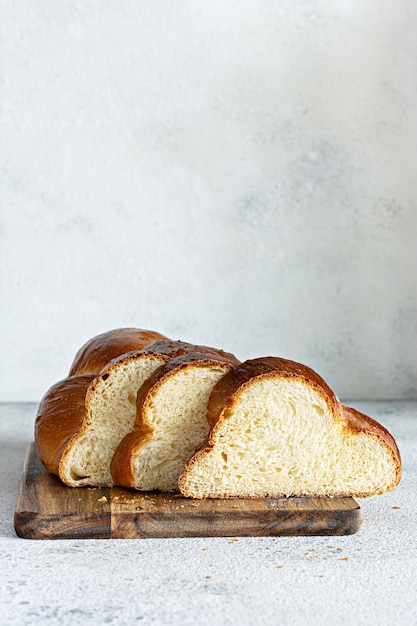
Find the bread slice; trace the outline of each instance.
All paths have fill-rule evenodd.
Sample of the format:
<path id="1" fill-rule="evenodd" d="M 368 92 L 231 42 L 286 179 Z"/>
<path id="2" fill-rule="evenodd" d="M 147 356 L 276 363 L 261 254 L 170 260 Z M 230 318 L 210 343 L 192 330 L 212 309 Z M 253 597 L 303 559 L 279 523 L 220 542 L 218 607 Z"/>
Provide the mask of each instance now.
<path id="1" fill-rule="evenodd" d="M 319 375 L 309 368 L 295 362 L 272 357 L 246 361 L 224 376 L 214 388 L 208 403 L 208 418 L 211 428 L 207 443 L 188 462 L 179 480 L 180 491 L 186 496 L 196 498 L 308 496 L 346 496 L 365 497 L 389 491 L 398 484 L 401 474 L 401 459 L 396 443 L 388 431 L 375 421 L 353 409 L 343 406 Z"/>
<path id="2" fill-rule="evenodd" d="M 141 350 L 150 344 L 159 340 L 166 340 L 167 338 L 163 335 L 154 331 L 132 328 L 120 328 L 105 332 L 92 338 L 83 345 L 78 351 L 71 366 L 69 374 L 71 376 L 83 374 L 98 374 L 103 367 L 111 360 L 125 353 L 137 350 Z"/>
<path id="3" fill-rule="evenodd" d="M 178 491 L 178 479 L 187 461 L 208 434 L 209 426 L 206 418 L 207 402 L 213 386 L 234 366 L 229 359 L 204 352 L 184 355 L 173 359 L 159 368 L 142 386 L 137 395 L 137 418 L 134 430 L 125 437 L 116 449 L 111 465 L 111 471 L 114 482 L 120 485 L 142 490 Z"/>

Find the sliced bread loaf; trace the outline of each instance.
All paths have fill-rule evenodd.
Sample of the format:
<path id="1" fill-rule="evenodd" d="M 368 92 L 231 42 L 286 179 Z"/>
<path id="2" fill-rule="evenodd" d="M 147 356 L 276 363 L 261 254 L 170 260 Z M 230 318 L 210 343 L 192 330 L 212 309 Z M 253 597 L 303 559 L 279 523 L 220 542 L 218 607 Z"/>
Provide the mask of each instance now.
<path id="1" fill-rule="evenodd" d="M 225 375 L 214 387 L 208 403 L 208 418 L 211 429 L 206 445 L 189 460 L 179 480 L 180 491 L 186 496 L 198 498 L 289 496 L 319 496 L 324 495 L 365 497 L 389 491 L 398 484 L 401 474 L 401 459 L 396 443 L 388 431 L 372 419 L 342 404 L 316 372 L 300 364 L 280 358 L 267 357 L 247 361 Z"/>
<path id="2" fill-rule="evenodd" d="M 137 417 L 134 430 L 121 441 L 115 452 L 111 465 L 112 480 L 117 484 L 142 490 L 178 491 L 178 479 L 187 461 L 208 434 L 209 426 L 206 418 L 207 402 L 212 389 L 216 382 L 232 369 L 237 359 L 233 356 L 233 364 L 229 358 L 219 355 L 205 353 L 188 354 L 174 358 L 162 366 L 142 385 L 137 397 Z"/>

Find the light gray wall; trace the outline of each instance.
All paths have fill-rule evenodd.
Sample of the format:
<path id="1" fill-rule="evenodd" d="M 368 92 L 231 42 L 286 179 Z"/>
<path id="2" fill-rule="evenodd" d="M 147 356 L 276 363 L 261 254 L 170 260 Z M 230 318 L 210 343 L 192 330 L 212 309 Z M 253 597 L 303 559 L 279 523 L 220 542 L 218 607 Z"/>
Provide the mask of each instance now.
<path id="1" fill-rule="evenodd" d="M 38 400 L 49 385 L 65 375 L 76 349 L 91 336 L 110 328 L 131 325 L 158 330 L 176 338 L 223 347 L 244 358 L 274 354 L 303 362 L 316 369 L 342 398 L 409 398 L 417 396 L 416 266 L 417 128 L 417 6 L 414 0 L 351 2 L 248 0 L 182 0 L 2 1 L 1 138 L 1 400 Z"/>

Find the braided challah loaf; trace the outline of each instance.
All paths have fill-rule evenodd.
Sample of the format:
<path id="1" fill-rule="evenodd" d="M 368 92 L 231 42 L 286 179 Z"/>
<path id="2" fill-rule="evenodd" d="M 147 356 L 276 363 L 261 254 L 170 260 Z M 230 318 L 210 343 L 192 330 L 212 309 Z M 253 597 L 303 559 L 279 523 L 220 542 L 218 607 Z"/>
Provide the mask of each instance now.
<path id="1" fill-rule="evenodd" d="M 144 490 L 180 491 L 186 496 L 196 498 L 291 496 L 370 496 L 391 490 L 398 484 L 401 474 L 401 458 L 393 436 L 377 422 L 353 409 L 342 405 L 321 377 L 308 367 L 285 359 L 268 357 L 241 362 L 233 355 L 215 348 L 166 339 L 159 333 L 130 328 L 110 331 L 88 341 L 77 353 L 68 377 L 51 387 L 40 403 L 35 426 L 35 442 L 43 465 L 69 486 L 110 486 L 114 484 Z"/>

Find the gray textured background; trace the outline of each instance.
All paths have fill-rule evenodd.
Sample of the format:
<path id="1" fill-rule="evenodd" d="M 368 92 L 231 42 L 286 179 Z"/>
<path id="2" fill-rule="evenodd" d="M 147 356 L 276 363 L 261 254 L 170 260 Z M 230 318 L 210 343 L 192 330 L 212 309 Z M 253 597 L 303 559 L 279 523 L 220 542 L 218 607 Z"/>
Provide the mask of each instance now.
<path id="1" fill-rule="evenodd" d="M 162 1 L 104 0 L 99 2 L 2 0 L 1 5 L 1 279 L 1 400 L 38 401 L 48 386 L 65 375 L 76 350 L 89 337 L 107 329 L 127 325 L 152 328 L 176 338 L 219 346 L 246 358 L 271 354 L 299 360 L 316 369 L 342 398 L 412 398 L 417 396 L 416 268 L 417 264 L 417 160 L 417 7 L 414 0 L 356 2 L 284 1 Z"/>

